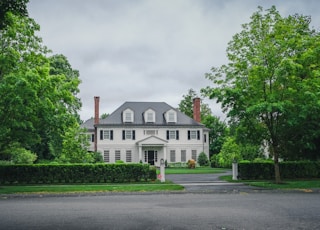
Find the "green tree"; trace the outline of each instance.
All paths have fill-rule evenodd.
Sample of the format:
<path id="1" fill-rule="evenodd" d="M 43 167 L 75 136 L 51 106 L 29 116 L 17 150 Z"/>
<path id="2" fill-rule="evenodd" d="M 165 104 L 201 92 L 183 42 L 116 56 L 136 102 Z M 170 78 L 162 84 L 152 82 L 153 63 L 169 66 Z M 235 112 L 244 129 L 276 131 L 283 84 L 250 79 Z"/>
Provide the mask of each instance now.
<path id="1" fill-rule="evenodd" d="M 212 115 L 208 115 L 203 118 L 202 122 L 206 127 L 210 129 L 209 134 L 209 141 L 210 157 L 214 154 L 218 154 L 220 151 L 227 135 L 227 127 L 225 123 L 221 121 L 218 117 Z"/>
<path id="2" fill-rule="evenodd" d="M 320 42 L 319 34 L 310 28 L 310 17 L 297 15 L 282 17 L 274 6 L 264 12 L 261 6 L 251 17 L 251 22 L 243 25 L 243 30 L 234 36 L 228 45 L 227 52 L 229 63 L 218 68 L 212 68 L 212 72 L 206 76 L 213 81 L 216 87 L 204 90 L 210 98 L 214 98 L 221 103 L 224 110 L 228 115 L 231 121 L 241 123 L 242 127 L 246 127 L 245 131 L 248 137 L 254 137 L 259 135 L 258 139 L 263 139 L 268 143 L 270 155 L 274 157 L 275 181 L 280 184 L 279 158 L 288 154 L 288 140 L 300 152 L 313 143 L 315 139 L 319 137 L 319 108 L 320 74 L 319 70 L 320 52 L 319 46 Z M 308 131 L 302 125 L 310 122 Z M 297 139 L 303 140 L 295 143 Z"/>
<path id="3" fill-rule="evenodd" d="M 28 0 L 1 0 L 0 3 L 0 30 L 4 28 L 7 25 L 8 21 L 6 21 L 6 13 L 10 12 L 16 15 L 22 16 L 24 17 L 28 16 L 27 7 L 27 3 L 30 1 Z"/>
<path id="4" fill-rule="evenodd" d="M 241 152 L 240 147 L 236 142 L 235 138 L 233 137 L 227 137 L 222 147 L 220 152 L 215 158 L 217 161 L 219 167 L 229 168 L 231 167 L 233 162 L 236 161 L 242 160 Z"/>
<path id="5" fill-rule="evenodd" d="M 85 132 L 85 130 L 81 130 L 80 126 L 76 123 L 76 127 L 69 127 L 69 128 L 65 133 L 63 137 L 63 141 L 62 154 L 57 158 L 59 162 L 68 163 L 93 163 L 95 159 L 94 160 L 94 155 L 89 153 L 88 150 L 89 142 L 87 136 L 84 132 Z"/>
<path id="6" fill-rule="evenodd" d="M 34 34 L 40 29 L 33 19 L 10 12 L 5 13 L 6 24 L 0 30 L 0 119 L 2 122 L 0 128 L 0 153 L 5 151 L 13 143 L 19 143 L 20 147 L 37 154 L 39 159 L 52 159 L 60 156 L 63 148 L 63 139 L 72 127 L 76 128 L 79 121 L 78 111 L 81 105 L 80 100 L 76 97 L 79 91 L 78 86 L 80 83 L 78 71 L 72 69 L 66 58 L 62 55 L 55 55 L 48 58 L 49 51 L 42 43 L 41 39 Z"/>
<path id="7" fill-rule="evenodd" d="M 193 118 L 193 99 L 199 97 L 195 91 L 193 89 L 189 89 L 187 94 L 185 95 L 183 95 L 183 99 L 180 101 L 179 106 L 179 111 L 183 112 L 183 113 L 192 118 Z M 201 121 L 205 117 L 212 114 L 211 110 L 208 104 L 202 103 L 201 103 L 200 107 L 201 113 Z M 202 101 L 202 99 L 200 100 Z"/>

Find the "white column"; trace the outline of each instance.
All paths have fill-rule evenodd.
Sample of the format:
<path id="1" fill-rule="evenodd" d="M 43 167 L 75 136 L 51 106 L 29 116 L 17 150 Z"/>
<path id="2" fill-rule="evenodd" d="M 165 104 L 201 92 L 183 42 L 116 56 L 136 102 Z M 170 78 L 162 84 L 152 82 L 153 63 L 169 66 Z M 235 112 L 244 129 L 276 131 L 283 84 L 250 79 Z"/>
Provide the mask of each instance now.
<path id="1" fill-rule="evenodd" d="M 143 146 L 139 145 L 139 163 L 141 161 L 142 163 L 142 147 Z"/>
<path id="2" fill-rule="evenodd" d="M 164 161 L 166 161 L 167 149 L 167 145 L 164 145 L 163 148 L 163 152 L 164 156 L 163 157 Z"/>

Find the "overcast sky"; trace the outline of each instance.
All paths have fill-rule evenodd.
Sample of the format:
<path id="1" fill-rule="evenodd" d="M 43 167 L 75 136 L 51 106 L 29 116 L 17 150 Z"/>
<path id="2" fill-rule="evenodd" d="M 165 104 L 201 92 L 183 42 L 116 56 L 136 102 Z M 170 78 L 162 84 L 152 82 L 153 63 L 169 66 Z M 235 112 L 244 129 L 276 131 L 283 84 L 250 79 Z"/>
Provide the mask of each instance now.
<path id="1" fill-rule="evenodd" d="M 43 43 L 56 54 L 62 54 L 66 56 L 74 69 L 79 70 L 81 81 L 79 96 L 83 104 L 80 113 L 82 121 L 88 119 L 94 115 L 93 96 L 100 96 L 100 113 L 111 113 L 126 101 L 154 101 L 165 102 L 176 108 L 190 87 L 199 93 L 200 89 L 212 84 L 204 76 L 213 66 L 217 67 L 227 62 L 226 55 L 226 48 L 233 35 L 241 30 L 241 25 L 250 21 L 250 17 L 260 4 L 266 10 L 274 4 L 283 16 L 296 13 L 312 16 L 312 24 L 316 30 L 320 28 L 320 0 L 266 0 L 262 1 L 256 0 L 90 0 L 30 0 L 28 6 L 29 16 L 34 19 L 41 27 L 40 35 L 43 39 Z M 221 116 L 221 108 L 212 100 L 206 100 L 212 109 L 214 115 Z"/>

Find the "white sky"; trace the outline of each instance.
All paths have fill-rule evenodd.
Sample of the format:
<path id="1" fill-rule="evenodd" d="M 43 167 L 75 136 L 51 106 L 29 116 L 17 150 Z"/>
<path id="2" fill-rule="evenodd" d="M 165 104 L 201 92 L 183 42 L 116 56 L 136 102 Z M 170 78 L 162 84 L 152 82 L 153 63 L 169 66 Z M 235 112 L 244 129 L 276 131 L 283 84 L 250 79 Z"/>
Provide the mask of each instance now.
<path id="1" fill-rule="evenodd" d="M 320 0 L 167 0 L 41 0 L 30 0 L 28 6 L 29 16 L 34 19 L 41 27 L 40 35 L 43 39 L 43 43 L 56 54 L 62 54 L 67 57 L 73 68 L 80 71 L 81 84 L 79 96 L 83 104 L 80 113 L 82 121 L 94 116 L 93 96 L 100 96 L 100 113 L 111 113 L 126 101 L 156 101 L 165 102 L 176 108 L 190 88 L 198 91 L 212 83 L 203 76 L 214 66 L 217 67 L 227 62 L 226 55 L 226 48 L 233 35 L 241 30 L 241 25 L 250 21 L 250 16 L 257 11 L 257 6 L 263 6 L 266 10 L 274 4 L 283 16 L 295 13 L 312 16 L 312 24 L 316 30 L 320 28 Z M 212 100 L 206 100 L 212 109 L 214 115 L 223 117 L 220 107 Z"/>

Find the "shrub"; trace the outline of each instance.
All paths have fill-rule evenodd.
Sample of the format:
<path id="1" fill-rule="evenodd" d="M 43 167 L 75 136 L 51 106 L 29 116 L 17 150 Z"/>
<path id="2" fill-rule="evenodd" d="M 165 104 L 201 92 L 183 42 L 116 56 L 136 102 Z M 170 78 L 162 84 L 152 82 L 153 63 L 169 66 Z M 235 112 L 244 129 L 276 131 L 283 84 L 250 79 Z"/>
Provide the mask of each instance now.
<path id="1" fill-rule="evenodd" d="M 48 184 L 53 183 L 95 183 L 118 182 L 128 182 L 152 179 L 156 178 L 155 174 L 148 164 L 103 164 L 69 164 L 49 165 L 45 164 L 21 165 L 0 165 L 0 184 L 11 183 L 35 183 L 33 184 L 44 183 Z"/>
<path id="2" fill-rule="evenodd" d="M 13 143 L 4 151 L 5 153 L 6 154 L 11 156 L 11 161 L 15 164 L 31 164 L 37 159 L 37 155 L 26 149 L 20 146 L 21 145 L 17 143 Z"/>
<path id="3" fill-rule="evenodd" d="M 119 164 L 123 164 L 125 162 L 122 160 L 116 160 L 116 162 L 114 163 Z"/>
<path id="4" fill-rule="evenodd" d="M 206 154 L 203 152 L 201 152 L 198 157 L 198 162 L 200 166 L 208 166 L 209 164 L 208 158 Z"/>
<path id="5" fill-rule="evenodd" d="M 281 162 L 279 163 L 281 178 L 288 179 L 311 178 L 320 178 L 320 162 L 302 161 L 288 161 L 286 162 Z M 270 161 L 258 162 L 245 162 L 241 161 L 238 168 L 239 170 L 239 177 L 242 179 L 265 179 L 270 180 L 274 179 L 274 163 Z"/>
<path id="6" fill-rule="evenodd" d="M 188 161 L 187 165 L 188 163 L 188 168 L 193 169 L 196 167 L 196 161 L 193 159 L 188 160 Z"/>

